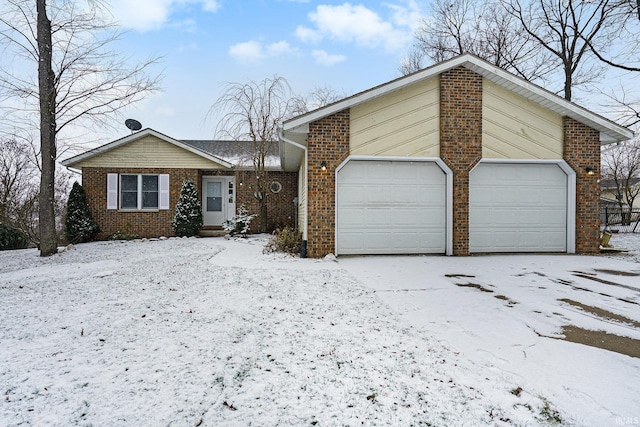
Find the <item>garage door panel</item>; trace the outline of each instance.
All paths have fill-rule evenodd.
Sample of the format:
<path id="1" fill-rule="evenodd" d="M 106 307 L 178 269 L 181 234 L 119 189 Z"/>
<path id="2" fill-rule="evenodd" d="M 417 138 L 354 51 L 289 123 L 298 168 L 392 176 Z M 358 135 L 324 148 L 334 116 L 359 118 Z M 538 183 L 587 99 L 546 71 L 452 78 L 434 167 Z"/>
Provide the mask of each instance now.
<path id="1" fill-rule="evenodd" d="M 567 244 L 567 176 L 557 164 L 497 164 L 487 163 L 478 165 L 470 174 L 470 212 L 469 221 L 470 231 L 470 252 L 565 252 Z"/>
<path id="2" fill-rule="evenodd" d="M 337 229 L 338 253 L 346 254 L 444 253 L 446 242 L 446 176 L 435 162 L 367 161 L 351 160 L 338 172 Z"/>
<path id="3" fill-rule="evenodd" d="M 353 186 L 350 186 L 343 188 L 343 194 L 346 200 L 348 200 L 350 204 L 361 204 L 364 200 L 364 195 L 365 193 L 362 187 Z"/>
<path id="4" fill-rule="evenodd" d="M 341 220 L 344 224 L 345 227 L 352 228 L 355 226 L 361 225 L 364 221 L 364 210 L 357 208 L 347 208 L 343 207 L 342 210 L 344 214 Z"/>
<path id="5" fill-rule="evenodd" d="M 357 232 L 343 232 L 340 237 L 340 241 L 341 247 L 343 247 L 345 251 L 349 252 L 353 251 L 358 250 L 364 246 L 363 242 L 364 234 Z"/>
<path id="6" fill-rule="evenodd" d="M 390 222 L 392 217 L 391 208 L 383 209 L 377 208 L 379 209 L 368 209 L 363 211 L 363 220 L 361 224 L 369 224 L 375 226 L 382 226 Z"/>

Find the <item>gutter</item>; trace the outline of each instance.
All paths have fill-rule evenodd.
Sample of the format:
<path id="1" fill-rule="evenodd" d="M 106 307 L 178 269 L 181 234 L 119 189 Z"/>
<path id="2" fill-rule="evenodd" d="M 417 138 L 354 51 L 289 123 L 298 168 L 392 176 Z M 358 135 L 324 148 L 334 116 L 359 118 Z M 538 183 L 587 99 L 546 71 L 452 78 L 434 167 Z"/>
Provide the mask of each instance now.
<path id="1" fill-rule="evenodd" d="M 289 139 L 284 136 L 283 127 L 279 125 L 278 132 L 278 136 L 280 140 L 295 147 L 303 150 L 304 154 L 305 173 L 304 180 L 304 184 L 307 194 L 305 201 L 304 212 L 305 212 L 303 230 L 302 229 L 303 238 L 301 254 L 301 257 L 306 258 L 307 239 L 308 217 L 308 151 L 306 147 L 296 142 Z"/>

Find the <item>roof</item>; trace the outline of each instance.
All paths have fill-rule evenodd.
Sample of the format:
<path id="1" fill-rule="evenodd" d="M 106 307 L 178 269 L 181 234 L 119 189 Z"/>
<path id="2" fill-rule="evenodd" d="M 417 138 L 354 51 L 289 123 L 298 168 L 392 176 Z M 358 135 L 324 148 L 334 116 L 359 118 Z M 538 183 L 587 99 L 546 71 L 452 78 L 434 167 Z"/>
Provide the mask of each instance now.
<path id="1" fill-rule="evenodd" d="M 570 117 L 600 132 L 602 144 L 607 144 L 627 140 L 634 136 L 632 131 L 606 118 L 565 99 L 547 90 L 510 73 L 476 56 L 469 54 L 464 54 L 451 59 L 364 91 L 323 107 L 285 121 L 282 128 L 284 133 L 291 132 L 304 132 L 310 123 L 333 114 L 390 93 L 426 79 L 431 78 L 451 69 L 462 66 L 503 87 L 561 115 Z"/>
<path id="2" fill-rule="evenodd" d="M 152 135 L 166 142 L 177 146 L 228 168 L 253 168 L 250 155 L 253 147 L 253 142 L 249 141 L 193 140 L 181 140 L 175 139 L 152 129 L 147 128 L 78 155 L 62 161 L 63 166 L 71 167 L 80 162 L 115 149 L 146 136 Z M 271 169 L 280 169 L 277 143 L 273 142 L 269 148 L 266 159 L 266 168 Z"/>
<path id="3" fill-rule="evenodd" d="M 213 140 L 180 140 L 184 143 L 198 150 L 221 158 L 239 168 L 248 167 L 254 167 L 250 156 L 254 151 L 254 141 Z M 266 147 L 265 166 L 268 169 L 279 169 L 280 166 L 278 148 L 278 144 L 274 141 Z"/>
<path id="4" fill-rule="evenodd" d="M 616 190 L 617 186 L 614 180 L 614 179 L 605 178 L 600 180 L 600 186 L 602 190 Z M 633 177 L 629 179 L 629 183 L 631 187 L 635 186 L 639 184 L 640 184 L 640 178 L 637 178 Z"/>

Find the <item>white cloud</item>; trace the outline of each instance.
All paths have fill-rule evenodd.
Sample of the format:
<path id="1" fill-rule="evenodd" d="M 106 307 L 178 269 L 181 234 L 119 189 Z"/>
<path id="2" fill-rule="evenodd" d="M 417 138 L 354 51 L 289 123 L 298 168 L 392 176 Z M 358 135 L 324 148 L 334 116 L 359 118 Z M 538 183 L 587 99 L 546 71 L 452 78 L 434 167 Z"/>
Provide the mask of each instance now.
<path id="1" fill-rule="evenodd" d="M 268 57 L 282 56 L 295 53 L 296 49 L 291 46 L 288 42 L 284 41 L 273 43 L 265 47 L 266 53 Z"/>
<path id="2" fill-rule="evenodd" d="M 392 19 L 395 24 L 399 26 L 404 26 L 410 28 L 412 32 L 419 28 L 421 22 L 424 17 L 420 7 L 415 0 L 409 0 L 406 5 L 390 4 L 384 4 L 393 11 Z"/>
<path id="3" fill-rule="evenodd" d="M 219 2 L 215 0 L 206 0 L 202 1 L 202 7 L 204 11 L 209 12 L 217 12 L 220 8 L 221 6 Z"/>
<path id="4" fill-rule="evenodd" d="M 324 38 L 351 43 L 367 47 L 380 47 L 389 51 L 404 49 L 412 39 L 414 22 L 418 19 L 419 8 L 414 0 L 407 0 L 402 4 L 385 4 L 391 11 L 390 19 L 384 19 L 376 12 L 362 5 L 353 5 L 347 2 L 340 5 L 318 5 L 315 11 L 309 13 L 309 20 L 314 24 L 315 28 L 300 26 L 296 29 L 296 37 L 305 42 L 317 42 Z"/>
<path id="5" fill-rule="evenodd" d="M 192 42 L 193 43 L 185 44 L 180 44 L 178 47 L 178 51 L 181 52 L 193 51 L 197 51 L 199 50 L 199 46 L 196 43 Z"/>
<path id="6" fill-rule="evenodd" d="M 179 8 L 189 4 L 193 4 L 200 5 L 202 9 L 207 12 L 216 12 L 220 7 L 219 1 L 215 0 L 112 0 L 112 10 L 114 17 L 121 26 L 143 32 L 158 29 L 169 23 L 172 12 Z"/>
<path id="7" fill-rule="evenodd" d="M 318 31 L 302 26 L 298 26 L 296 29 L 296 36 L 304 42 L 318 42 L 323 38 L 322 34 Z"/>
<path id="8" fill-rule="evenodd" d="M 243 62 L 255 62 L 269 58 L 295 54 L 297 53 L 297 49 L 293 47 L 286 41 L 281 41 L 265 45 L 258 41 L 252 40 L 231 45 L 229 49 L 229 54 L 236 59 Z"/>
<path id="9" fill-rule="evenodd" d="M 255 41 L 246 41 L 248 42 L 243 42 L 232 45 L 229 49 L 229 54 L 238 60 L 245 62 L 254 62 L 259 60 L 263 58 L 262 46 L 259 42 Z"/>
<path id="10" fill-rule="evenodd" d="M 317 64 L 325 66 L 332 66 L 347 59 L 347 57 L 343 55 L 331 54 L 323 50 L 313 50 L 312 55 L 315 60 Z"/>

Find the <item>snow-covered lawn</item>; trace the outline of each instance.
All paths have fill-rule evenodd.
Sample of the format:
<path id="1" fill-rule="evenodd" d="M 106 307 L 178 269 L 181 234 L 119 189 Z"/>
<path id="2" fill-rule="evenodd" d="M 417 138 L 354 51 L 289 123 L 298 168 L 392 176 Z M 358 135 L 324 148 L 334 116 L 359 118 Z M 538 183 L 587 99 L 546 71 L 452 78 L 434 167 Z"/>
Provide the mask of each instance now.
<path id="1" fill-rule="evenodd" d="M 219 238 L 90 243 L 48 258 L 39 258 L 35 250 L 0 252 L 0 425 L 192 426 L 245 425 L 552 425 L 559 420 L 566 425 L 640 425 L 640 358 L 561 340 L 563 325 L 605 331 L 637 344 L 640 337 L 640 275 L 640 243 L 631 254 L 612 256 L 353 257 L 332 262 L 261 253 L 267 238 L 259 235 L 242 241 Z M 588 307 L 598 307 L 632 321 L 625 323 L 593 314 Z M 623 246 L 614 235 L 613 245 Z"/>

